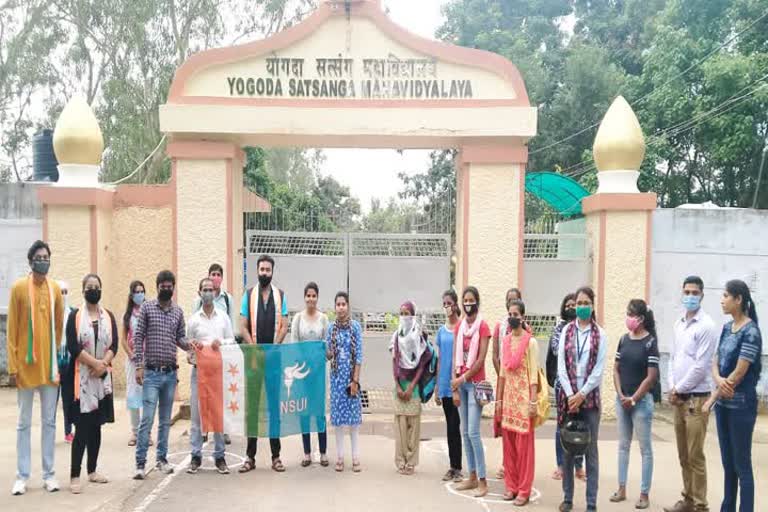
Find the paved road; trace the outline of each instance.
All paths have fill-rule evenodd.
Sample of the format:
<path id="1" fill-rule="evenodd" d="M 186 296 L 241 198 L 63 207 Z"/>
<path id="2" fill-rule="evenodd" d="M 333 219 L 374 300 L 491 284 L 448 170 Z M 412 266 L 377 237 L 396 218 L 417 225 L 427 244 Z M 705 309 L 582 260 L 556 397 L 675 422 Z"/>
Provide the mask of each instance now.
<path id="1" fill-rule="evenodd" d="M 447 467 L 441 415 L 425 414 L 421 460 L 416 476 L 406 477 L 396 474 L 393 463 L 393 443 L 390 417 L 386 415 L 366 415 L 361 442 L 364 470 L 360 475 L 347 472 L 340 474 L 316 464 L 308 468 L 300 468 L 301 442 L 299 437 L 284 439 L 283 457 L 289 471 L 280 475 L 268 469 L 268 442 L 260 441 L 257 470 L 247 474 L 222 476 L 208 470 L 191 476 L 181 471 L 170 477 L 153 473 L 142 483 L 130 479 L 133 462 L 133 449 L 127 446 L 127 416 L 120 401 L 116 403 L 118 423 L 105 427 L 100 469 L 113 480 L 107 485 L 86 485 L 81 496 L 70 495 L 67 487 L 70 450 L 58 434 L 56 466 L 63 490 L 55 494 L 45 494 L 40 487 L 39 417 L 35 419 L 33 430 L 33 476 L 27 496 L 12 497 L 9 491 L 13 482 L 15 459 L 15 390 L 0 390 L 0 435 L 5 440 L 0 447 L 0 510 L 40 512 L 53 506 L 56 510 L 178 512 L 196 509 L 203 510 L 290 511 L 304 509 L 315 511 L 357 510 L 367 512 L 398 510 L 436 510 L 455 512 L 477 509 L 487 511 L 514 509 L 494 495 L 482 501 L 450 493 L 439 479 Z M 654 423 L 656 465 L 651 511 L 677 500 L 680 482 L 672 428 L 668 423 Z M 537 432 L 537 464 L 535 485 L 542 495 L 532 510 L 555 510 L 561 498 L 560 484 L 550 478 L 553 466 L 552 426 L 547 424 Z M 601 433 L 600 509 L 612 511 L 634 510 L 630 503 L 614 505 L 607 502 L 616 482 L 616 428 L 610 424 L 604 424 Z M 765 489 L 768 484 L 768 418 L 761 417 L 761 431 L 754 448 L 756 489 Z M 713 422 L 707 444 L 708 464 L 711 480 L 709 495 L 713 510 L 719 506 L 721 488 L 719 456 Z M 182 463 L 188 452 L 187 421 L 180 421 L 171 429 L 172 462 Z M 494 473 L 501 461 L 500 441 L 485 437 L 489 472 Z M 631 498 L 639 491 L 639 451 L 633 447 L 629 489 Z M 227 459 L 234 467 L 242 454 L 244 440 L 235 438 Z M 576 511 L 583 509 L 584 484 L 577 484 Z M 492 482 L 492 492 L 498 495 L 503 491 L 499 482 Z M 335 454 L 335 442 L 331 435 L 328 452 Z M 758 510 L 766 510 L 766 503 L 758 496 Z"/>

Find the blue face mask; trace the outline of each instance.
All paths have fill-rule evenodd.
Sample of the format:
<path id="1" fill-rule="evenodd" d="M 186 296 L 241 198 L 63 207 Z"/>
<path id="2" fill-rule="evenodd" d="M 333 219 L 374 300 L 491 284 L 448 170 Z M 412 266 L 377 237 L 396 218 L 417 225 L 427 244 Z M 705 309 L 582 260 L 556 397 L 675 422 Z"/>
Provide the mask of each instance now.
<path id="1" fill-rule="evenodd" d="M 141 292 L 137 292 L 132 295 L 132 299 L 135 305 L 139 306 L 144 302 L 145 298 L 145 293 Z"/>
<path id="2" fill-rule="evenodd" d="M 692 312 L 697 310 L 700 308 L 701 300 L 701 296 L 693 295 L 683 295 L 682 299 L 682 303 L 685 309 Z"/>

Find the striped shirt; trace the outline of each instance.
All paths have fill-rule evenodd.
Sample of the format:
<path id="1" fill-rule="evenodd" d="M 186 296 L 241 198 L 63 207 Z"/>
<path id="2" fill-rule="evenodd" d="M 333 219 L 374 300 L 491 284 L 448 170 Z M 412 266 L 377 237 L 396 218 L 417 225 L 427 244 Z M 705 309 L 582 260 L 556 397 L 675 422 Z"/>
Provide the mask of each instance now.
<path id="1" fill-rule="evenodd" d="M 187 351 L 191 348 L 186 338 L 184 317 L 182 309 L 173 302 L 168 309 L 163 309 L 156 299 L 143 303 L 140 309 L 136 329 L 133 335 L 134 349 L 134 362 L 137 368 L 143 368 L 147 366 L 162 366 L 175 365 L 177 360 L 177 347 Z"/>

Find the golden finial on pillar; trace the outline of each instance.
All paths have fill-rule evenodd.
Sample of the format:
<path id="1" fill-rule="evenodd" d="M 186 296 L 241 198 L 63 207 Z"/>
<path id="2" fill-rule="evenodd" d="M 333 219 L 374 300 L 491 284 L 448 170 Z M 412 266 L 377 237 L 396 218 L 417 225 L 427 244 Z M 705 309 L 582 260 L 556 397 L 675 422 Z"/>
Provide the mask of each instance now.
<path id="1" fill-rule="evenodd" d="M 630 105 L 622 96 L 618 96 L 610 106 L 601 123 L 596 136 L 593 147 L 593 155 L 598 172 L 599 187 L 597 193 L 639 193 L 637 186 L 637 180 L 646 149 L 642 129 L 636 116 Z"/>
<path id="2" fill-rule="evenodd" d="M 91 108 L 83 97 L 75 96 L 67 104 L 60 115 L 55 128 L 53 139 L 54 150 L 59 164 L 59 179 L 58 186 L 77 187 L 90 187 L 99 186 L 98 180 L 99 166 L 101 162 L 104 145 L 103 135 L 97 120 Z"/>

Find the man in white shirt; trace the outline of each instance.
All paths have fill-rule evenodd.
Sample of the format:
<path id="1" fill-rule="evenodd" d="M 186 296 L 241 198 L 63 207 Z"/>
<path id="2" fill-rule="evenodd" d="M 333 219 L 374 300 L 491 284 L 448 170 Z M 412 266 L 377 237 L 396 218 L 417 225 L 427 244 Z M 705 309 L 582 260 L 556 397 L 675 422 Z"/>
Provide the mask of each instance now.
<path id="1" fill-rule="evenodd" d="M 231 321 L 228 315 L 214 306 L 214 282 L 209 278 L 205 278 L 200 281 L 199 292 L 202 308 L 192 315 L 188 323 L 188 339 L 199 343 L 204 346 L 209 346 L 216 350 L 222 345 L 235 344 Z M 191 461 L 186 473 L 193 474 L 197 473 L 202 464 L 202 446 L 203 442 L 198 395 L 196 358 L 193 350 L 188 357 L 190 362 L 193 366 L 191 374 L 191 395 L 190 399 L 191 421 L 190 441 L 191 447 Z M 228 474 L 229 470 L 224 457 L 225 445 L 223 433 L 214 433 L 214 458 L 217 471 L 221 474 Z"/>
<path id="2" fill-rule="evenodd" d="M 211 280 L 213 284 L 214 294 L 214 307 L 219 310 L 224 312 L 230 319 L 234 332 L 234 323 L 233 308 L 237 306 L 232 295 L 227 292 L 222 286 L 224 271 L 222 266 L 218 263 L 214 263 L 209 266 L 208 276 Z M 202 307 L 202 302 L 199 296 L 194 299 L 193 312 L 199 311 Z"/>
<path id="3" fill-rule="evenodd" d="M 670 367 L 668 379 L 670 404 L 675 408 L 674 420 L 678 453 L 683 477 L 682 499 L 673 506 L 664 508 L 665 512 L 704 512 L 708 510 L 706 464 L 703 448 L 706 436 L 709 412 L 702 409 L 703 403 L 709 398 L 712 387 L 710 372 L 712 360 L 718 343 L 719 332 L 712 318 L 701 309 L 704 286 L 702 279 L 696 276 L 690 276 L 684 280 L 682 298 L 685 314 L 675 322 L 673 344 L 670 354 Z"/>

